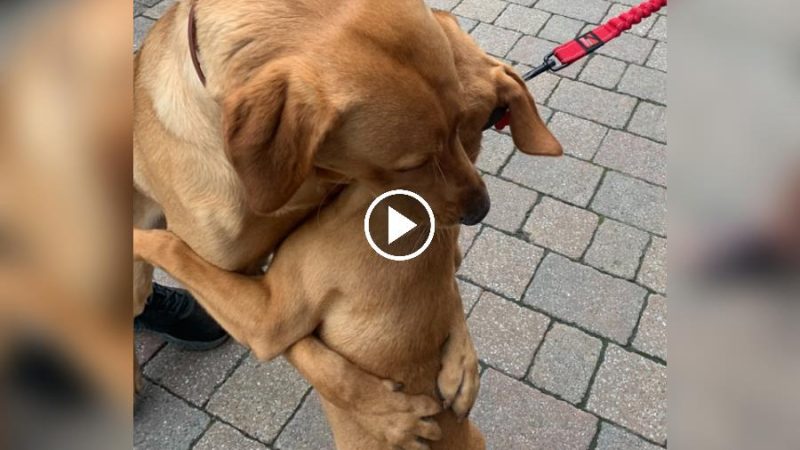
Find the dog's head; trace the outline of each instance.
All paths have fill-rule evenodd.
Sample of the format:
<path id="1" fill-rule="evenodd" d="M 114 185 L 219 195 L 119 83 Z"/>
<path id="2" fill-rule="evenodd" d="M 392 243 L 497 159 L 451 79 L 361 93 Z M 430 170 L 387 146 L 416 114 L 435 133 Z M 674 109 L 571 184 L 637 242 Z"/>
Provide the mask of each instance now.
<path id="1" fill-rule="evenodd" d="M 519 148 L 534 154 L 559 154 L 561 148 L 545 128 L 521 79 L 509 68 L 487 57 L 459 28 L 452 18 L 421 9 L 402 13 L 419 15 L 411 20 L 397 20 L 399 12 L 382 27 L 374 27 L 375 20 L 357 20 L 354 29 L 331 38 L 319 49 L 308 48 L 303 54 L 276 60 L 259 69 L 244 85 L 225 100 L 224 127 L 228 156 L 245 186 L 250 206 L 257 212 L 268 213 L 278 209 L 287 202 L 313 171 L 365 183 L 377 193 L 394 189 L 406 189 L 418 193 L 430 203 L 439 224 L 476 223 L 488 213 L 489 201 L 485 186 L 473 164 L 479 148 L 481 129 L 494 108 L 508 105 L 513 111 L 512 132 Z M 327 55 L 335 47 L 336 57 Z"/>

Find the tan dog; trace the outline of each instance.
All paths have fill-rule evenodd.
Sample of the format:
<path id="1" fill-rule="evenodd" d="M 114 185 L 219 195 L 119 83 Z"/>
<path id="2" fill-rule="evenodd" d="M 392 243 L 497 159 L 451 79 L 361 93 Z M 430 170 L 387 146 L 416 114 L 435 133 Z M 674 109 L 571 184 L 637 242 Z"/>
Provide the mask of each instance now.
<path id="1" fill-rule="evenodd" d="M 286 239 L 277 253 L 266 276 L 259 280 L 223 271 L 205 261 L 170 232 L 134 232 L 135 254 L 165 269 L 188 287 L 203 305 L 236 339 L 249 345 L 259 358 L 271 359 L 308 334 L 316 332 L 325 344 L 366 371 L 401 381 L 409 393 L 426 394 L 434 391 L 441 361 L 441 347 L 446 346 L 444 369 L 438 379 L 461 378 L 461 373 L 449 373 L 448 368 L 465 364 L 477 367 L 467 332 L 455 278 L 459 257 L 457 242 L 459 220 L 480 221 L 488 207 L 484 186 L 472 164 L 478 153 L 481 127 L 496 105 L 510 105 L 514 138 L 520 148 L 529 153 L 555 155 L 562 153 L 559 145 L 544 126 L 523 83 L 511 69 L 485 56 L 446 14 L 436 16 L 448 36 L 456 63 L 471 70 L 458 97 L 447 98 L 432 88 L 423 86 L 409 98 L 414 104 L 429 105 L 441 100 L 445 107 L 437 111 L 420 109 L 428 118 L 416 116 L 413 104 L 405 106 L 410 115 L 424 123 L 441 145 L 407 147 L 407 163 L 399 167 L 403 174 L 373 168 L 362 170 L 338 198 Z M 394 262 L 381 258 L 368 245 L 362 232 L 363 216 L 377 193 L 399 188 L 417 191 L 431 203 L 439 227 L 432 245 L 424 254 L 409 262 Z M 440 441 L 432 443 L 432 449 L 483 449 L 482 435 L 467 421 L 462 421 L 450 410 L 436 415 L 442 432 L 431 423 L 418 424 L 417 436 Z M 369 435 L 353 414 L 324 399 L 324 406 L 340 449 L 378 449 L 386 446 Z M 472 398 L 477 390 L 477 379 L 464 378 L 460 390 Z M 404 441 L 404 448 L 428 448 L 424 442 Z M 325 168 L 337 172 L 345 170 L 333 161 Z M 422 230 L 414 230 L 406 242 L 415 242 Z M 237 309 L 229 308 L 228 298 L 237 298 Z M 463 407 L 457 398 L 453 408 Z M 353 138 L 351 132 L 340 139 Z"/>
<path id="2" fill-rule="evenodd" d="M 425 124 L 432 117 L 442 118 L 459 98 L 459 84 L 448 39 L 421 1 L 196 0 L 192 15 L 189 2 L 178 3 L 155 24 L 136 59 L 134 138 L 134 227 L 152 228 L 164 217 L 169 227 L 204 259 L 224 269 L 254 273 L 274 247 L 308 214 L 319 208 L 334 185 L 324 179 L 338 181 L 365 176 L 391 177 L 419 163 L 418 156 L 409 153 L 406 148 L 433 149 L 445 134 Z M 387 443 L 403 446 L 427 426 L 423 418 L 439 411 L 439 403 L 426 396 L 409 396 L 395 391 L 396 384 L 366 373 L 331 351 L 312 336 L 291 347 L 287 356 L 328 401 L 353 412 L 372 436 Z M 439 387 L 445 407 L 451 405 L 463 416 L 474 401 L 474 391 L 458 389 L 464 379 L 476 384 L 477 374 L 471 363 L 446 355 Z M 151 289 L 152 267 L 139 261 L 134 266 L 134 313 L 139 314 Z M 208 80 L 204 86 L 192 62 L 190 45 L 196 42 L 199 68 Z M 247 315 L 248 310 L 232 295 L 223 307 Z M 469 191 L 446 190 L 442 193 L 461 202 L 473 198 Z M 188 39 L 190 23 L 196 28 L 196 39 Z M 474 353 L 468 340 L 458 345 Z"/>

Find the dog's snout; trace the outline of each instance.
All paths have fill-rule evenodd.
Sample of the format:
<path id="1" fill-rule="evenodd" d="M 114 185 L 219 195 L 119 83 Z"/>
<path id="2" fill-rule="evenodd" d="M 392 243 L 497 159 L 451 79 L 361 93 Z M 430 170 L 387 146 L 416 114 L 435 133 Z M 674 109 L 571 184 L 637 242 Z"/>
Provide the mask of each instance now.
<path id="1" fill-rule="evenodd" d="M 478 224 L 484 219 L 490 210 L 491 202 L 487 191 L 485 187 L 481 187 L 480 189 L 476 189 L 469 198 L 466 203 L 464 214 L 461 219 L 461 223 L 469 226 Z"/>

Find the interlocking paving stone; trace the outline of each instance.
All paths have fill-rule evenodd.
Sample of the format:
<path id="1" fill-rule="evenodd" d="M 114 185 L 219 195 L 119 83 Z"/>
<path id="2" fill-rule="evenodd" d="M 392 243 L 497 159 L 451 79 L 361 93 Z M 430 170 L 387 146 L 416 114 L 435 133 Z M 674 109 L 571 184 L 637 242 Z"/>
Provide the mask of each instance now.
<path id="1" fill-rule="evenodd" d="M 626 68 L 626 63 L 621 61 L 606 57 L 602 55 L 594 55 L 588 62 L 586 66 L 580 75 L 579 80 L 607 89 L 613 89 L 619 82 Z"/>
<path id="2" fill-rule="evenodd" d="M 232 427 L 226 424 L 219 422 L 215 422 L 205 433 L 201 439 L 194 445 L 193 450 L 267 450 L 266 446 L 259 442 L 248 438 Z"/>
<path id="3" fill-rule="evenodd" d="M 318 393 L 313 390 L 306 398 L 299 410 L 282 432 L 276 441 L 275 448 L 282 450 L 319 450 L 328 449 L 333 450 L 335 446 L 332 434 L 324 414 Z"/>
<path id="4" fill-rule="evenodd" d="M 150 360 L 154 354 L 164 346 L 166 342 L 162 337 L 150 331 L 145 330 L 135 332 L 135 348 L 137 359 L 141 367 Z"/>
<path id="5" fill-rule="evenodd" d="M 538 193 L 493 176 L 488 175 L 483 177 L 491 199 L 491 207 L 489 213 L 482 222 L 511 233 L 515 233 L 522 225 L 526 215 L 538 198 Z"/>
<path id="6" fill-rule="evenodd" d="M 134 50 L 138 50 L 142 44 L 149 30 L 155 22 L 154 20 L 141 16 L 134 18 L 134 36 L 133 38 Z"/>
<path id="7" fill-rule="evenodd" d="M 609 2 L 598 0 L 565 1 L 561 0 L 541 0 L 536 3 L 536 8 L 576 19 L 591 23 L 598 23 L 605 15 L 611 5 Z"/>
<path id="8" fill-rule="evenodd" d="M 511 136 L 493 130 L 489 130 L 484 133 L 481 148 L 481 152 L 475 165 L 481 170 L 494 174 L 496 174 L 514 151 L 515 147 Z"/>
<path id="9" fill-rule="evenodd" d="M 543 254 L 543 250 L 519 239 L 513 238 L 491 228 L 484 228 L 476 240 L 461 267 L 459 274 L 481 286 L 501 293 L 511 297 L 519 298 L 524 291 Z"/>
<path id="10" fill-rule="evenodd" d="M 584 26 L 584 22 L 563 16 L 553 15 L 539 33 L 539 37 L 558 42 L 565 42 L 575 38 Z"/>
<path id="11" fill-rule="evenodd" d="M 586 334 L 574 328 L 561 324 L 555 324 L 547 334 L 545 340 L 536 356 L 531 373 L 528 378 L 535 386 L 556 394 L 562 398 L 572 403 L 578 403 L 583 399 L 596 366 L 602 347 L 601 341 Z"/>
<path id="12" fill-rule="evenodd" d="M 499 0 L 463 0 L 453 11 L 455 14 L 481 21 L 481 22 L 490 23 L 494 21 L 506 7 L 507 3 Z"/>
<path id="13" fill-rule="evenodd" d="M 525 232 L 529 234 L 531 240 L 536 244 L 566 255 L 573 258 L 579 258 L 584 252 L 589 244 L 599 220 L 598 216 L 588 211 L 546 197 L 535 207 L 524 228 Z"/>
<path id="14" fill-rule="evenodd" d="M 149 7 L 151 7 L 155 5 L 161 1 L 162 0 L 136 0 L 137 2 Z"/>
<path id="15" fill-rule="evenodd" d="M 592 210 L 607 216 L 661 235 L 666 234 L 666 190 L 661 187 L 652 185 L 640 180 L 614 172 L 608 172 L 591 206 Z"/>
<path id="16" fill-rule="evenodd" d="M 459 235 L 459 246 L 462 252 L 462 256 L 466 255 L 473 243 L 475 238 L 480 230 L 480 226 L 462 226 Z"/>
<path id="17" fill-rule="evenodd" d="M 632 63 L 643 64 L 646 60 L 656 41 L 646 38 L 640 37 L 630 33 L 624 33 L 620 36 L 597 50 L 598 53 Z"/>
<path id="18" fill-rule="evenodd" d="M 480 23 L 477 27 L 472 30 L 471 34 L 473 38 L 483 50 L 490 54 L 502 57 L 506 55 L 511 48 L 517 41 L 521 35 L 520 33 L 484 23 Z"/>
<path id="19" fill-rule="evenodd" d="M 665 361 L 667 360 L 667 303 L 665 297 L 658 295 L 651 295 L 648 299 L 648 303 L 646 308 L 642 315 L 636 336 L 633 342 L 633 346 L 637 349 L 643 352 L 657 357 Z"/>
<path id="20" fill-rule="evenodd" d="M 142 14 L 145 16 L 154 19 L 159 19 L 175 2 L 171 0 L 164 0 L 148 9 Z"/>
<path id="21" fill-rule="evenodd" d="M 513 30 L 521 32 L 528 35 L 536 35 L 550 17 L 550 14 L 536 9 L 528 8 L 511 3 L 495 22 L 495 25 L 501 26 Z"/>
<path id="22" fill-rule="evenodd" d="M 583 450 L 587 449 L 596 431 L 597 419 L 593 416 L 574 407 L 566 402 L 558 400 L 492 369 L 488 369 L 482 377 L 480 393 L 471 417 L 486 438 L 486 449 L 509 450 L 538 449 Z"/>
<path id="23" fill-rule="evenodd" d="M 620 428 L 603 421 L 598 437 L 596 450 L 658 450 L 661 448 L 642 439 Z"/>
<path id="24" fill-rule="evenodd" d="M 659 16 L 655 24 L 648 34 L 649 37 L 661 41 L 667 41 L 667 34 L 668 30 L 667 21 L 668 20 L 666 16 Z"/>
<path id="25" fill-rule="evenodd" d="M 178 346 L 170 344 L 165 348 L 145 366 L 144 374 L 176 394 L 198 406 L 202 406 L 210 397 L 217 385 L 223 382 L 226 376 L 247 350 L 235 342 L 231 339 L 223 345 L 213 350 L 199 352 L 182 350 Z"/>
<path id="26" fill-rule="evenodd" d="M 537 103 L 536 107 L 539 114 L 542 120 L 546 123 L 549 121 L 552 116 L 553 112 L 553 110 L 545 106 L 538 104 Z"/>
<path id="27" fill-rule="evenodd" d="M 425 2 L 429 7 L 440 10 L 449 11 L 459 4 L 461 0 L 425 0 Z"/>
<path id="28" fill-rule="evenodd" d="M 594 158 L 594 162 L 606 167 L 611 168 L 660 185 L 665 186 L 667 181 L 667 150 L 665 145 L 627 133 L 611 130 Z"/>
<path id="29" fill-rule="evenodd" d="M 634 353 L 628 352 L 613 344 L 607 348 L 604 360 L 596 376 L 587 405 L 587 409 L 609 420 L 632 430 L 656 442 L 664 444 L 666 437 L 666 400 L 667 378 L 666 367 Z"/>
<path id="30" fill-rule="evenodd" d="M 517 378 L 522 378 L 533 358 L 534 352 L 540 343 L 550 321 L 548 317 L 517 305 L 489 292 L 483 292 L 468 320 L 469 329 L 477 352 L 481 360 Z"/>
<path id="31" fill-rule="evenodd" d="M 552 118 L 548 126 L 551 131 L 561 143 L 565 153 L 583 159 L 589 160 L 593 158 L 608 130 L 606 127 L 562 112 L 557 112 Z"/>
<path id="32" fill-rule="evenodd" d="M 633 26 L 630 30 L 626 31 L 627 32 L 633 33 L 639 36 L 646 36 L 651 28 L 652 28 L 658 17 L 656 14 L 650 17 Z M 605 23 L 625 12 L 629 10 L 631 6 L 618 4 L 614 4 L 608 12 L 602 22 Z"/>
<path id="33" fill-rule="evenodd" d="M 660 142 L 667 142 L 666 117 L 666 107 L 644 102 L 642 101 L 636 109 L 628 127 L 630 131 L 653 139 Z"/>
<path id="34" fill-rule="evenodd" d="M 544 102 L 552 93 L 561 79 L 559 76 L 548 73 L 544 73 L 525 83 L 534 98 L 537 102 Z M 524 76 L 524 73 L 519 74 Z"/>
<path id="35" fill-rule="evenodd" d="M 558 158 L 540 157 L 533 157 L 516 153 L 502 171 L 504 177 L 546 194 L 577 205 L 584 206 L 588 204 L 602 175 L 602 168 L 581 160 L 567 156 Z"/>
<path id="36" fill-rule="evenodd" d="M 626 124 L 637 102 L 635 98 L 625 95 L 609 91 L 584 83 L 567 80 L 562 80 L 557 88 L 548 101 L 548 106 L 616 128 L 621 128 Z"/>
<path id="37" fill-rule="evenodd" d="M 646 100 L 650 100 L 662 104 L 666 103 L 666 73 L 661 71 L 631 64 L 628 68 L 619 84 L 618 89 L 621 92 L 630 94 Z"/>
<path id="38" fill-rule="evenodd" d="M 148 9 L 149 8 L 145 5 L 137 1 L 134 1 L 133 4 L 134 9 L 133 12 L 134 17 L 138 16 Z"/>
<path id="39" fill-rule="evenodd" d="M 560 255 L 550 253 L 545 258 L 523 300 L 527 304 L 534 306 L 562 320 L 576 324 L 588 330 L 623 344 L 627 343 L 635 326 L 646 294 L 646 290 L 632 283 L 602 273 L 590 267 L 576 263 Z"/>
<path id="40" fill-rule="evenodd" d="M 208 411 L 263 442 L 270 442 L 275 439 L 281 428 L 291 416 L 309 387 L 306 382 L 284 358 L 280 357 L 268 363 L 260 363 L 250 355 L 212 397 L 207 406 Z"/>
<path id="41" fill-rule="evenodd" d="M 650 247 L 645 255 L 640 272 L 637 278 L 640 283 L 660 293 L 666 293 L 667 287 L 667 240 L 654 237 Z"/>
<path id="42" fill-rule="evenodd" d="M 469 32 L 475 28 L 480 22 L 473 19 L 467 18 L 460 16 L 456 16 L 460 26 L 464 31 Z"/>
<path id="43" fill-rule="evenodd" d="M 481 288 L 471 283 L 458 279 L 457 278 L 457 283 L 461 297 L 462 302 L 464 309 L 464 313 L 468 314 L 478 300 L 483 291 Z"/>
<path id="44" fill-rule="evenodd" d="M 607 218 L 599 227 L 592 243 L 584 258 L 586 263 L 601 270 L 626 279 L 633 279 L 638 268 L 641 258 L 650 239 L 648 233 Z"/>
<path id="45" fill-rule="evenodd" d="M 666 72 L 668 67 L 668 45 L 664 42 L 659 42 L 654 48 L 646 64 L 649 67 L 664 71 Z"/>
<path id="46" fill-rule="evenodd" d="M 134 413 L 133 448 L 139 450 L 156 450 L 171 449 L 180 450 L 189 449 L 191 443 L 203 432 L 210 420 L 208 416 L 203 412 L 190 406 L 162 388 L 150 382 L 145 382 L 140 395 L 140 399 Z"/>
<path id="47" fill-rule="evenodd" d="M 524 6 L 528 6 L 529 7 L 534 5 L 538 0 L 507 0 L 512 3 L 517 4 Z"/>

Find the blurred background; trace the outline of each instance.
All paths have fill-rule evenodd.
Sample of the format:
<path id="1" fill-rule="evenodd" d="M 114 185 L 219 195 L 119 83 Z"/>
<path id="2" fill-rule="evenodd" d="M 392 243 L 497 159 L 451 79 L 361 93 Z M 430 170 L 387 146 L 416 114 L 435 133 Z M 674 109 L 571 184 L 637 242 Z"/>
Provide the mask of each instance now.
<path id="1" fill-rule="evenodd" d="M 0 449 L 99 449 L 130 448 L 133 395 L 130 266 L 132 7 L 128 0 L 3 1 L 0 13 Z M 800 5 L 789 0 L 742 2 L 703 0 L 670 5 L 669 141 L 670 301 L 669 337 L 670 447 L 684 449 L 795 449 L 800 405 L 800 172 L 800 31 L 796 26 Z"/>

